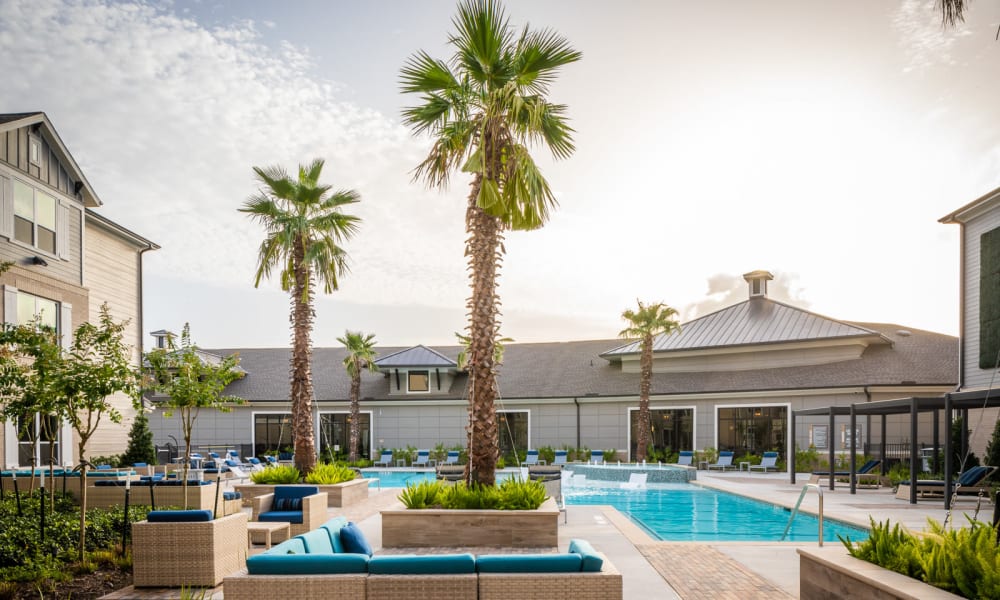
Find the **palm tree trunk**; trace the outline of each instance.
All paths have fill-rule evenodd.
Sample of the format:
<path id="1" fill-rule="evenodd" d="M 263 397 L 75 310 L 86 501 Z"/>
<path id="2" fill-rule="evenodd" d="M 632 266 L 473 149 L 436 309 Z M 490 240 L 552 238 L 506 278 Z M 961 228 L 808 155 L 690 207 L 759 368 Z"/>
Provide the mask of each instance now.
<path id="1" fill-rule="evenodd" d="M 349 449 L 348 460 L 351 462 L 358 460 L 358 448 L 360 421 L 360 409 L 359 404 L 361 380 L 360 366 L 355 362 L 355 370 L 352 375 L 351 390 L 350 423 L 349 432 Z"/>
<path id="2" fill-rule="evenodd" d="M 497 320 L 499 300 L 496 293 L 496 280 L 501 250 L 500 221 L 476 206 L 483 175 L 477 174 L 473 181 L 466 217 L 467 230 L 466 253 L 469 259 L 472 296 L 467 305 L 470 315 L 469 369 L 471 381 L 468 387 L 470 416 L 469 463 L 469 481 L 487 485 L 495 485 L 495 468 L 499 453 L 497 435 L 498 430 L 494 403 L 497 391 L 494 358 L 494 348 L 499 326 Z"/>
<path id="3" fill-rule="evenodd" d="M 291 291 L 292 295 L 292 317 L 294 334 L 290 369 L 291 373 L 291 397 L 294 439 L 295 464 L 304 476 L 312 471 L 316 463 L 316 454 L 312 416 L 313 390 L 311 372 L 311 342 L 310 338 L 314 313 L 312 308 L 311 295 L 304 297 L 311 275 L 304 262 L 304 244 L 298 243 L 293 258 L 295 281 Z"/>
<path id="4" fill-rule="evenodd" d="M 649 404 L 652 370 L 652 335 L 646 335 L 642 343 L 640 372 L 640 389 L 637 446 L 635 461 L 640 461 L 646 458 L 651 426 L 650 419 Z"/>

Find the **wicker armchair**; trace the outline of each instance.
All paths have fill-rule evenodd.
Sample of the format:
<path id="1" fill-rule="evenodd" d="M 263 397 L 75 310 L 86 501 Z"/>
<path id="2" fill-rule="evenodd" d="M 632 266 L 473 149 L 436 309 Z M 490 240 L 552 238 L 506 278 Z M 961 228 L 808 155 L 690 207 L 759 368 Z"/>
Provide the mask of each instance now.
<path id="1" fill-rule="evenodd" d="M 318 528 L 328 520 L 327 504 L 328 500 L 326 492 L 319 492 L 316 486 L 290 485 L 286 486 L 276 486 L 274 492 L 253 498 L 251 521 L 281 521 L 290 523 L 290 535 L 295 536 Z M 301 506 L 299 510 L 288 510 L 283 507 L 276 507 L 276 499 L 289 498 L 301 498 Z"/>
<path id="2" fill-rule="evenodd" d="M 245 568 L 247 551 L 247 514 L 241 512 L 209 521 L 180 521 L 158 522 L 142 521 L 132 524 L 133 565 L 134 585 L 138 587 L 213 587 L 219 585 L 227 575 Z M 202 511 L 172 511 L 177 512 L 206 512 Z"/>

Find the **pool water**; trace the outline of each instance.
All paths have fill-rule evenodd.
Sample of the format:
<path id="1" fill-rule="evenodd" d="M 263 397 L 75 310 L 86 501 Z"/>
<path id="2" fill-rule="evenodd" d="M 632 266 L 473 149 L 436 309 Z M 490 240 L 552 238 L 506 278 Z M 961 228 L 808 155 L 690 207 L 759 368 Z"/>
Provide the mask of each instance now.
<path id="1" fill-rule="evenodd" d="M 364 478 L 378 478 L 378 483 L 373 481 L 369 484 L 369 488 L 375 487 L 380 484 L 382 488 L 404 488 L 410 483 L 419 483 L 423 481 L 433 481 L 437 478 L 434 470 L 414 470 L 410 469 L 390 470 L 376 470 L 366 469 L 362 471 Z M 498 482 L 515 475 L 520 475 L 519 471 L 496 471 L 496 477 Z"/>
<path id="2" fill-rule="evenodd" d="M 651 484 L 642 490 L 624 490 L 616 483 L 587 481 L 584 487 L 570 486 L 564 488 L 563 493 L 567 505 L 609 505 L 626 515 L 656 539 L 667 541 L 780 541 L 791 514 L 789 509 L 768 503 L 691 484 Z M 799 512 L 785 541 L 816 541 L 818 537 L 818 518 Z M 856 541 L 867 539 L 868 530 L 825 518 L 824 523 L 824 541 L 837 542 L 837 533 Z"/>

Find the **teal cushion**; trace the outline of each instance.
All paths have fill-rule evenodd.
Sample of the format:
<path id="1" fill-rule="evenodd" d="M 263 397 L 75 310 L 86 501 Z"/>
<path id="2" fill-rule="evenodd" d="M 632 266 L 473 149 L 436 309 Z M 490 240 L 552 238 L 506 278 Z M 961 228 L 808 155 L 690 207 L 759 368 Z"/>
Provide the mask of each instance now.
<path id="1" fill-rule="evenodd" d="M 520 554 L 498 555 L 479 555 L 476 560 L 476 570 L 481 573 L 514 573 L 581 572 L 581 558 L 579 554 L 571 553 L 569 554 Z"/>
<path id="2" fill-rule="evenodd" d="M 147 521 L 152 522 L 203 522 L 212 521 L 212 511 L 208 510 L 160 510 L 148 512 Z"/>
<path id="3" fill-rule="evenodd" d="M 475 573 L 476 559 L 470 554 L 454 554 L 452 555 L 382 555 L 371 558 L 368 564 L 368 570 L 371 575 L 416 574 L 468 574 Z"/>
<path id="4" fill-rule="evenodd" d="M 258 521 L 279 522 L 286 522 L 300 524 L 303 522 L 303 513 L 300 511 L 294 511 L 290 512 L 286 511 L 268 511 L 258 515 Z"/>
<path id="5" fill-rule="evenodd" d="M 280 543 L 265 551 L 263 554 L 285 555 L 290 554 L 307 554 L 303 540 L 296 536 Z"/>
<path id="6" fill-rule="evenodd" d="M 320 527 L 328 533 L 334 553 L 344 553 L 345 551 L 341 538 L 340 531 L 347 523 L 346 518 L 341 516 L 330 520 Z"/>
<path id="7" fill-rule="evenodd" d="M 581 539 L 571 539 L 568 551 L 571 553 L 579 554 L 581 557 L 582 566 L 581 570 L 585 572 L 600 572 L 603 564 L 603 559 L 596 551 L 589 542 Z"/>
<path id="8" fill-rule="evenodd" d="M 334 552 L 330 537 L 327 531 L 322 529 L 316 529 L 295 537 L 301 538 L 304 543 L 307 553 L 312 554 L 333 554 Z"/>
<path id="9" fill-rule="evenodd" d="M 349 553 L 357 553 L 372 556 L 373 552 L 371 547 L 360 528 L 351 521 L 340 530 L 340 538 L 345 551 Z"/>
<path id="10" fill-rule="evenodd" d="M 368 556 L 359 554 L 306 554 L 284 555 L 264 553 L 246 558 L 248 574 L 289 575 L 335 574 L 352 573 L 367 573 Z"/>

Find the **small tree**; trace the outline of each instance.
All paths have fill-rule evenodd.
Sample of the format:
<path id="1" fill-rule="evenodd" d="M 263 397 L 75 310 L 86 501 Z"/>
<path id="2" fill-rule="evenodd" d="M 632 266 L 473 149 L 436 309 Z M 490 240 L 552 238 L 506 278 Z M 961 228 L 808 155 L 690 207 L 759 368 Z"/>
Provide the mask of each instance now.
<path id="1" fill-rule="evenodd" d="M 353 462 L 358 460 L 358 453 L 360 422 L 360 397 L 361 375 L 362 370 L 366 369 L 370 372 L 377 372 L 378 368 L 374 361 L 377 354 L 374 349 L 375 342 L 374 334 L 366 335 L 360 332 L 346 331 L 344 337 L 336 339 L 346 347 L 348 353 L 343 362 L 344 367 L 351 378 L 349 443 L 348 460 Z"/>
<path id="2" fill-rule="evenodd" d="M 229 412 L 234 404 L 242 404 L 243 400 L 235 396 L 226 396 L 222 394 L 228 385 L 245 374 L 240 368 L 238 355 L 219 357 L 203 353 L 191 342 L 189 326 L 186 322 L 183 330 L 179 349 L 170 338 L 167 348 L 157 349 L 147 354 L 146 359 L 148 366 L 145 388 L 149 392 L 166 396 L 163 402 L 165 417 L 172 417 L 175 412 L 180 415 L 185 447 L 184 457 L 190 456 L 193 427 L 201 409 L 206 408 Z M 184 461 L 182 470 L 185 508 L 187 504 L 188 463 Z"/>
<path id="3" fill-rule="evenodd" d="M 127 466 L 137 463 L 156 464 L 157 458 L 153 438 L 153 434 L 149 427 L 148 419 L 141 408 L 137 413 L 130 430 L 128 446 L 121 458 L 121 463 Z"/>

